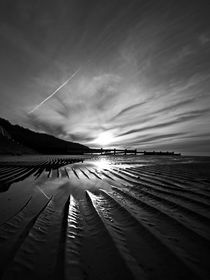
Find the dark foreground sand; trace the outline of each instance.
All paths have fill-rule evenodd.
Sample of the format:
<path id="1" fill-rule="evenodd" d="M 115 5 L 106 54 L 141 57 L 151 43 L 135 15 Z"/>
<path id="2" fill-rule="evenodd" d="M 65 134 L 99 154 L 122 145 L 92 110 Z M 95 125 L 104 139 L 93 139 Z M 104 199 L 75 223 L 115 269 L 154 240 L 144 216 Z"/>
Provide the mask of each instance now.
<path id="1" fill-rule="evenodd" d="M 4 159 L 0 166 L 0 279 L 137 279 L 210 279 L 210 159 L 176 158 L 121 157 L 98 160 L 89 160 L 72 164 L 72 158 L 62 157 L 58 161 L 55 157 L 45 158 L 22 158 L 20 159 Z M 76 158 L 77 162 L 82 159 Z"/>

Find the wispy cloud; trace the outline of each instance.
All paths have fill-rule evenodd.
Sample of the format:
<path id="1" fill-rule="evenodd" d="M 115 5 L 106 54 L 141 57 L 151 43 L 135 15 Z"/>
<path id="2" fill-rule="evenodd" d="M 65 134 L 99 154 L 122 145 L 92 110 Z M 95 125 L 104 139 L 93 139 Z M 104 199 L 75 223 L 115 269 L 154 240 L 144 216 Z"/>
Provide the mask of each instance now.
<path id="1" fill-rule="evenodd" d="M 148 146 L 152 149 L 159 148 L 188 149 L 187 143 L 196 147 L 195 142 L 204 143 L 208 136 L 209 103 L 210 99 L 209 88 L 210 84 L 209 39 L 209 26 L 203 19 L 207 10 L 204 6 L 193 3 L 189 5 L 177 3 L 175 10 L 170 1 L 110 1 L 66 1 L 47 3 L 28 0 L 15 3 L 0 11 L 3 20 L 0 29 L 1 43 L 0 51 L 1 58 L 0 73 L 2 78 L 0 110 L 5 117 L 39 131 L 45 132 L 70 141 L 76 141 L 92 146 L 98 135 L 107 131 L 113 135 L 113 145 L 136 147 Z M 82 69 L 74 79 L 57 93 L 48 98 L 78 67 Z M 47 99 L 39 108 L 28 115 L 35 105 Z"/>
<path id="2" fill-rule="evenodd" d="M 129 130 L 123 133 L 119 134 L 119 136 L 122 136 L 139 132 L 144 132 L 149 130 L 153 130 L 155 129 L 171 127 L 173 125 L 179 124 L 188 121 L 190 121 L 197 118 L 210 111 L 209 109 L 202 109 L 204 110 L 193 111 L 179 114 L 178 117 L 173 120 L 166 122 L 160 123 L 154 124 L 156 125 L 146 126 L 146 127 Z"/>
<path id="3" fill-rule="evenodd" d="M 134 104 L 123 109 L 113 117 L 110 121 L 112 121 L 130 111 L 133 111 L 133 109 L 139 108 L 147 102 L 145 100 L 144 102 L 140 102 L 136 104 Z"/>

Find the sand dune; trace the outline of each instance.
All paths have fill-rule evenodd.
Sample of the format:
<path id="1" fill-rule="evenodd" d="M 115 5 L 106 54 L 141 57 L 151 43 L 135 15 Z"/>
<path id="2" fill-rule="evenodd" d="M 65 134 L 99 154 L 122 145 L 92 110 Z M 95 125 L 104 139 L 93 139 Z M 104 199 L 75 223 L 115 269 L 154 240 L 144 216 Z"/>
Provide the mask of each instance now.
<path id="1" fill-rule="evenodd" d="M 209 161 L 191 162 L 182 159 L 178 162 L 167 160 L 166 164 L 161 160 L 146 160 L 146 163 L 134 162 L 124 162 L 122 158 L 102 161 L 88 160 L 81 163 L 82 158 L 70 159 L 66 157 L 50 157 L 44 158 L 29 159 L 18 163 L 6 161 L 0 165 L 0 185 L 1 189 L 0 200 L 1 204 L 0 247 L 0 269 L 1 279 L 180 279 L 210 279 L 210 264 L 209 260 L 210 246 L 210 190 L 208 169 Z"/>

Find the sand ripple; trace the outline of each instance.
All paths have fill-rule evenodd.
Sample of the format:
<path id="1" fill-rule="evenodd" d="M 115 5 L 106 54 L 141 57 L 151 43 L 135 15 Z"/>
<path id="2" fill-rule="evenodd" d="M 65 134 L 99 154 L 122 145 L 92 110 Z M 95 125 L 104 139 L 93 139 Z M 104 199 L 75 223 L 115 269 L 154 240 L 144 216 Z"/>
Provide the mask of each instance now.
<path id="1" fill-rule="evenodd" d="M 156 163 L 145 165 L 139 164 L 120 164 L 112 163 L 99 168 L 91 162 L 81 163 L 81 159 L 53 157 L 13 164 L 9 163 L 0 164 L 0 189 L 3 195 L 9 195 L 18 190 L 25 198 L 18 210 L 11 209 L 11 213 L 5 218 L 0 226 L 0 279 L 122 279 L 210 279 L 210 273 L 210 190 L 208 173 L 204 173 L 204 163 L 194 163 L 160 164 Z M 31 191 L 27 192 L 27 184 L 31 184 Z M 0 208 L 7 207 L 7 201 Z"/>

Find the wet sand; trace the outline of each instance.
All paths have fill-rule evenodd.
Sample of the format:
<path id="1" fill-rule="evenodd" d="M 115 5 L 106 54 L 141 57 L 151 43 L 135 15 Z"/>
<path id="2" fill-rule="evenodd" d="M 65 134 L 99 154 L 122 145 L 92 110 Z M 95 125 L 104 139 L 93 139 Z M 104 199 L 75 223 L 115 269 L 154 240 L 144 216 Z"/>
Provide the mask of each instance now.
<path id="1" fill-rule="evenodd" d="M 210 279 L 210 263 L 209 259 L 210 247 L 210 160 L 206 158 L 197 158 L 183 157 L 177 158 L 161 157 L 106 157 L 84 160 L 80 156 L 74 159 L 67 157 L 34 157 L 30 156 L 26 158 L 4 158 L 0 164 L 0 279 L 128 279 Z"/>

